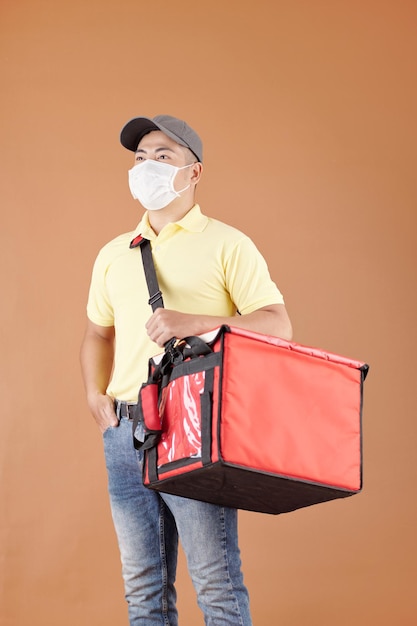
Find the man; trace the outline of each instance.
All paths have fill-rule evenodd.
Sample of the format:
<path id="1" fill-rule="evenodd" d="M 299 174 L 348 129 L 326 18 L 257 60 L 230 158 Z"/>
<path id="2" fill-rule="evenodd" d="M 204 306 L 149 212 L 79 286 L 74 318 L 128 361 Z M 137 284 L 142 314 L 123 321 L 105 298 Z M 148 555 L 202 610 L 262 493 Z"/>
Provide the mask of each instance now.
<path id="1" fill-rule="evenodd" d="M 89 407 L 103 435 L 112 512 L 120 549 L 124 582 L 131 626 L 177 625 L 175 579 L 179 538 L 183 546 L 198 602 L 208 626 L 249 626 L 251 622 L 248 594 L 243 582 L 237 536 L 237 510 L 147 490 L 142 483 L 142 452 L 133 449 L 131 417 L 141 383 L 146 380 L 148 359 L 161 351 L 161 347 L 171 338 L 200 334 L 223 324 L 227 324 L 289 339 L 293 333 L 281 294 L 271 279 L 265 262 L 250 239 L 232 227 L 204 216 L 195 202 L 195 190 L 202 174 L 202 144 L 198 135 L 186 123 L 171 116 L 161 115 L 152 119 L 141 117 L 130 120 L 121 131 L 121 144 L 135 154 L 134 166 L 129 172 L 129 184 L 132 194 L 146 210 L 136 230 L 115 238 L 100 251 L 94 266 L 87 309 L 88 321 L 81 352 L 82 369 Z M 151 313 L 139 249 L 129 249 L 129 243 L 139 234 L 150 240 L 165 308 Z"/>

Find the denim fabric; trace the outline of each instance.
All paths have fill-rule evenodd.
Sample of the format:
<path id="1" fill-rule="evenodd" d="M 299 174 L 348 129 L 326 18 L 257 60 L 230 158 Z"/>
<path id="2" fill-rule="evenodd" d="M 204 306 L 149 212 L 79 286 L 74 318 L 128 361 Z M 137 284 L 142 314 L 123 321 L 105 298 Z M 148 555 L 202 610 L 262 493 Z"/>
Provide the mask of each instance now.
<path id="1" fill-rule="evenodd" d="M 248 594 L 243 582 L 237 536 L 237 510 L 165 494 L 160 494 L 144 487 L 142 483 L 142 465 L 143 453 L 133 448 L 131 422 L 122 417 L 119 427 L 107 429 L 103 435 L 111 507 L 120 549 L 126 598 L 128 603 L 130 626 L 178 626 L 175 582 L 179 537 L 186 556 L 189 572 L 197 593 L 197 601 L 203 612 L 206 626 L 251 626 Z"/>

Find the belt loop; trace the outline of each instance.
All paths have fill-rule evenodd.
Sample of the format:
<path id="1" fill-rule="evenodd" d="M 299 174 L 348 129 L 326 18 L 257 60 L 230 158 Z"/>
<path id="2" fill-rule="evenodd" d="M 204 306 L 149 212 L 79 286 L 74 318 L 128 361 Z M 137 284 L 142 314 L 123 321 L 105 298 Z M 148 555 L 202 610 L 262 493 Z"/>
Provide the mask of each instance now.
<path id="1" fill-rule="evenodd" d="M 114 399 L 114 406 L 116 415 L 120 423 L 121 418 L 126 418 L 131 422 L 134 418 L 137 405 L 136 403 L 128 402 L 120 400 Z"/>

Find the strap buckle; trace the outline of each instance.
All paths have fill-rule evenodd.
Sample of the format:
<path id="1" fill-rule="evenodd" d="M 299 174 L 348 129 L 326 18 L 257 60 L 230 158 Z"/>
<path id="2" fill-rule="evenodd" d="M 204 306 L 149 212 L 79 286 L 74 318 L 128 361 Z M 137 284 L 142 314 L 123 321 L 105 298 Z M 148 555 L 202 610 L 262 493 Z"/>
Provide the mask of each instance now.
<path id="1" fill-rule="evenodd" d="M 150 297 L 148 301 L 148 304 L 152 306 L 159 300 L 161 299 L 162 301 L 162 293 L 159 289 L 155 294 Z"/>

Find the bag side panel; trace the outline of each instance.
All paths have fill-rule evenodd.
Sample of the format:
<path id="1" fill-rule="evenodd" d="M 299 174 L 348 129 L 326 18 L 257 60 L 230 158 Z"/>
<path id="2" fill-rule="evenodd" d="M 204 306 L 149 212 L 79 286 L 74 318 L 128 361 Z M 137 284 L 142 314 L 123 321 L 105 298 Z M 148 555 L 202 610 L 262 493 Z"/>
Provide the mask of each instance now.
<path id="1" fill-rule="evenodd" d="M 361 486 L 361 426 L 360 422 L 362 374 L 356 368 L 327 359 L 319 358 L 287 348 L 252 340 L 232 332 L 225 335 L 223 386 L 221 401 L 221 455 L 227 462 L 281 475 L 352 490 L 359 490 Z"/>
<path id="2" fill-rule="evenodd" d="M 215 426 L 212 425 L 213 407 L 213 397 L 218 398 L 218 392 L 213 389 L 214 385 L 218 385 L 220 356 L 218 346 L 213 353 L 188 360 L 173 367 L 170 381 L 162 391 L 162 399 L 160 405 L 160 411 L 162 418 L 162 433 L 156 449 L 156 457 L 157 472 L 161 478 L 172 471 L 176 474 L 191 471 L 193 466 L 211 464 L 213 454 L 218 457 L 215 444 L 212 448 L 212 438 L 217 429 L 217 416 Z"/>

